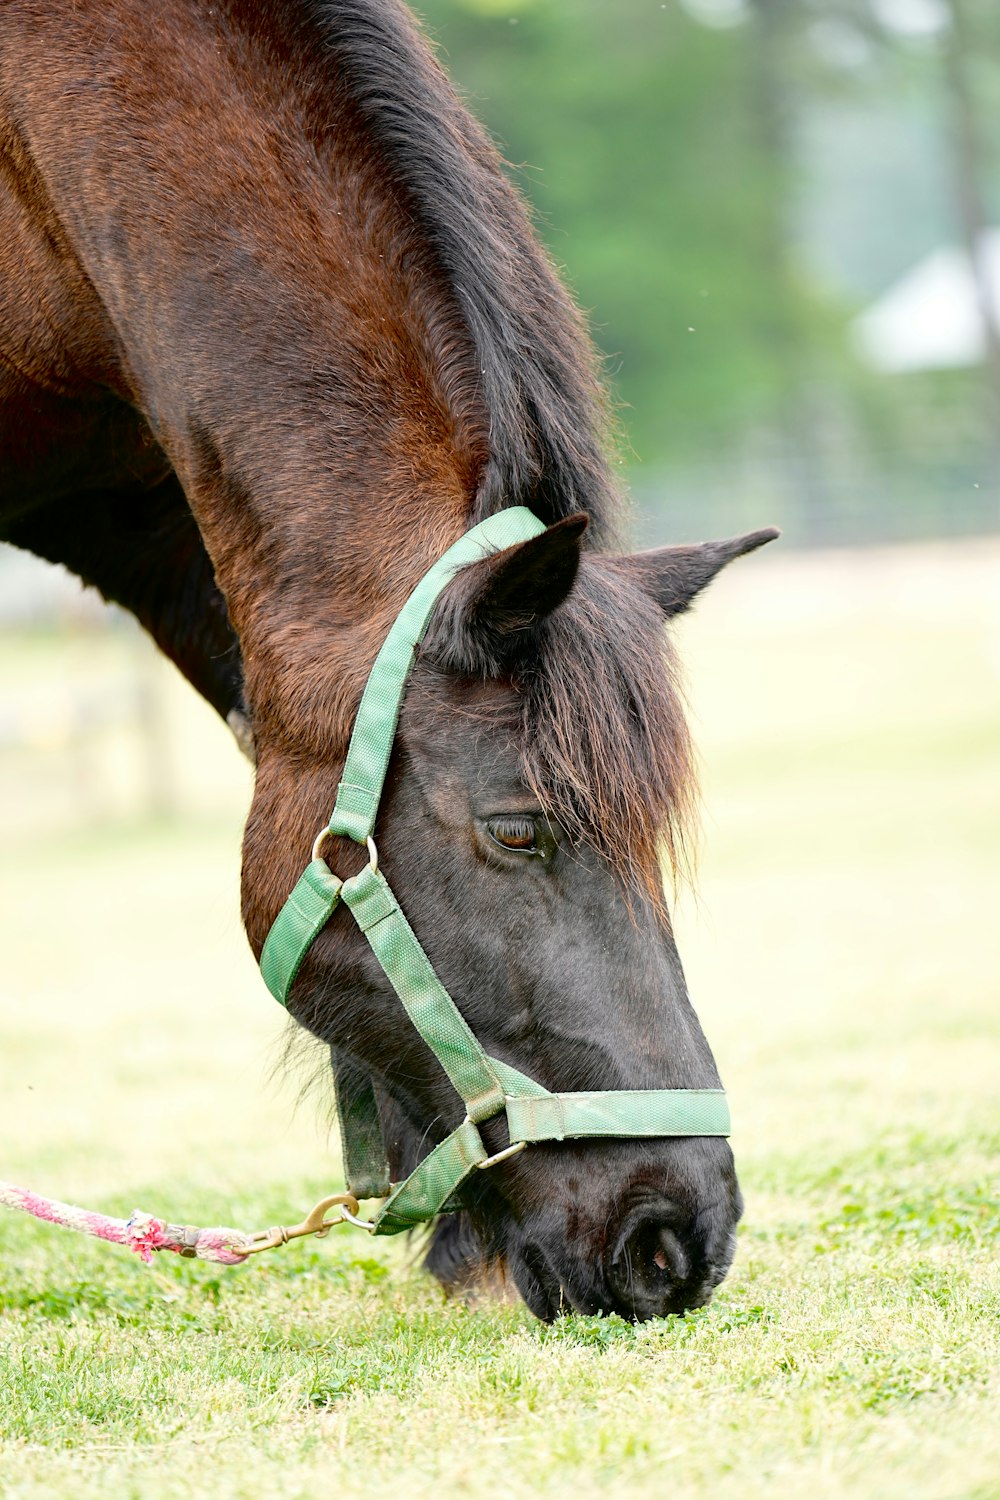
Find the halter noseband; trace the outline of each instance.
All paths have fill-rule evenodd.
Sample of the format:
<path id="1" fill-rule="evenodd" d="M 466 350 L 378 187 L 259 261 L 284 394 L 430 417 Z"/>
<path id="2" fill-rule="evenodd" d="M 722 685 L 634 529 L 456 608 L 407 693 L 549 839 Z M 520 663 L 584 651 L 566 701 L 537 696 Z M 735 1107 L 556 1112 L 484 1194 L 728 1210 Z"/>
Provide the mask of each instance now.
<path id="1" fill-rule="evenodd" d="M 466 1118 L 399 1184 L 390 1186 L 385 1148 L 371 1079 L 350 1064 L 336 1073 L 347 1186 L 355 1197 L 385 1199 L 371 1223 L 343 1214 L 379 1234 L 398 1233 L 460 1206 L 454 1196 L 473 1171 L 490 1167 L 539 1141 L 602 1137 L 728 1136 L 731 1125 L 724 1090 L 680 1089 L 551 1093 L 530 1077 L 487 1055 L 437 976 L 378 867 L 378 855 L 372 837 L 402 700 L 415 656 L 439 594 L 461 567 L 544 532 L 545 525 L 525 507 L 513 507 L 495 514 L 472 528 L 444 553 L 417 584 L 396 619 L 376 659 L 362 696 L 333 813 L 315 841 L 311 860 L 270 929 L 259 963 L 272 995 L 283 1005 L 308 949 L 341 902 L 348 907 L 417 1031 L 438 1059 L 466 1107 Z M 342 882 L 320 856 L 327 836 L 345 836 L 369 848 L 370 862 L 360 873 Z M 491 1158 L 481 1138 L 477 1125 L 505 1112 L 511 1145 Z M 348 1091 L 343 1074 L 348 1070 L 358 1087 Z"/>

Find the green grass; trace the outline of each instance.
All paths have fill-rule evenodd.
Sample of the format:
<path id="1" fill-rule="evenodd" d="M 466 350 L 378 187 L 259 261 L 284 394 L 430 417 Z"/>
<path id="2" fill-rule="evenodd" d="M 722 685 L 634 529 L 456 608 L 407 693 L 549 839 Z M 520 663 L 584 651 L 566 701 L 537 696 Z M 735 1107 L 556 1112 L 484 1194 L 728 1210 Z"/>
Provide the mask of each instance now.
<path id="1" fill-rule="evenodd" d="M 717 587 L 683 631 L 705 769 L 707 828 L 698 899 L 683 898 L 676 923 L 693 994 L 732 1095 L 737 1159 L 748 1204 L 735 1266 L 709 1309 L 637 1328 L 614 1318 L 568 1318 L 546 1329 L 517 1305 L 448 1303 L 417 1267 L 415 1246 L 361 1240 L 346 1230 L 231 1271 L 161 1257 L 148 1269 L 123 1252 L 9 1215 L 0 1219 L 0 1492 L 9 1497 L 300 1497 L 383 1484 L 411 1495 L 636 1495 L 976 1500 L 1000 1496 L 1000 1275 L 998 1269 L 1000 1126 L 1000 610 L 994 586 L 1000 547 L 987 545 L 752 562 Z M 90 1205 L 251 1228 L 297 1217 L 339 1179 L 317 1105 L 274 1072 L 284 1030 L 241 939 L 236 911 L 239 822 L 247 785 L 221 734 L 165 675 L 157 678 L 178 814 L 170 824 L 143 815 L 140 777 L 95 820 L 65 793 L 65 746 L 6 753 L 3 766 L 14 834 L 0 850 L 4 959 L 0 972 L 0 1175 Z M 13 684 L 80 680 L 79 646 L 31 642 L 29 674 L 7 669 L 25 643 L 0 643 L 0 675 Z M 140 754 L 124 728 L 94 748 L 98 777 Z M 122 669 L 124 646 L 98 641 L 101 672 Z"/>

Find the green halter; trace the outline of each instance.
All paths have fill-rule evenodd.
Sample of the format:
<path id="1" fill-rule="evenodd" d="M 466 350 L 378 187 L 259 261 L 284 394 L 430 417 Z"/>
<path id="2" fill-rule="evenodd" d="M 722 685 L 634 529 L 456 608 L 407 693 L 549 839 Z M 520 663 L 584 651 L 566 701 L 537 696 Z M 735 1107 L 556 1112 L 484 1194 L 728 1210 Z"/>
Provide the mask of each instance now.
<path id="1" fill-rule="evenodd" d="M 259 963 L 271 993 L 283 1006 L 308 948 L 342 901 L 350 910 L 417 1031 L 437 1057 L 466 1107 L 466 1119 L 418 1165 L 406 1180 L 390 1189 L 386 1155 L 371 1079 L 352 1064 L 337 1066 L 337 1088 L 348 1188 L 357 1197 L 385 1197 L 370 1229 L 383 1235 L 409 1229 L 456 1205 L 454 1196 L 473 1171 L 495 1165 L 533 1142 L 592 1137 L 726 1136 L 731 1124 L 723 1090 L 685 1089 L 551 1093 L 529 1077 L 487 1055 L 435 973 L 380 870 L 372 836 L 402 700 L 416 652 L 439 594 L 461 567 L 544 532 L 546 526 L 526 508 L 516 506 L 493 515 L 468 531 L 424 575 L 399 613 L 374 664 L 360 704 L 333 813 L 314 843 L 313 856 L 270 930 Z M 369 847 L 370 863 L 359 874 L 341 882 L 320 855 L 327 837 L 346 836 Z M 505 1111 L 511 1146 L 490 1158 L 477 1125 Z"/>

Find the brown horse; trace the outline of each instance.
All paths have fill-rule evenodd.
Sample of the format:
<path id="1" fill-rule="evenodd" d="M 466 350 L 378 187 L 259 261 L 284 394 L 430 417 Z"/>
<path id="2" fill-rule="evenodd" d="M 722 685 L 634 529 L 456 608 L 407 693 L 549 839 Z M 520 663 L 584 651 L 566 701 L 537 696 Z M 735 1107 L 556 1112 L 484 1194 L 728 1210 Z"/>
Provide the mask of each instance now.
<path id="1" fill-rule="evenodd" d="M 440 601 L 406 701 L 377 831 L 384 868 L 440 976 L 489 1052 L 556 1089 L 719 1086 L 715 1065 L 688 1000 L 661 890 L 660 853 L 679 855 L 692 784 L 687 735 L 662 626 L 730 559 L 773 535 L 627 557 L 604 554 L 619 506 L 605 458 L 604 406 L 588 341 L 489 142 L 460 103 L 397 0 L 7 0 L 0 15 L 0 476 L 0 536 L 67 566 L 134 614 L 193 684 L 256 750 L 257 782 L 244 842 L 243 917 L 256 953 L 333 803 L 353 714 L 374 656 L 410 586 L 468 524 L 509 504 L 528 504 L 551 528 L 537 539 L 463 571 Z M 615 1309 L 639 1317 L 700 1304 L 727 1271 L 741 1205 L 728 1144 L 716 1138 L 539 1146 L 486 1173 L 467 1216 L 440 1228 L 429 1259 L 443 1281 L 459 1282 L 481 1262 L 503 1257 L 534 1311 Z M 291 994 L 292 1014 L 352 1067 L 376 1078 L 398 1172 L 457 1123 L 454 1091 L 409 1024 L 353 922 L 336 919 L 316 942 Z M 350 844 L 328 854 L 342 875 L 359 864 Z"/>

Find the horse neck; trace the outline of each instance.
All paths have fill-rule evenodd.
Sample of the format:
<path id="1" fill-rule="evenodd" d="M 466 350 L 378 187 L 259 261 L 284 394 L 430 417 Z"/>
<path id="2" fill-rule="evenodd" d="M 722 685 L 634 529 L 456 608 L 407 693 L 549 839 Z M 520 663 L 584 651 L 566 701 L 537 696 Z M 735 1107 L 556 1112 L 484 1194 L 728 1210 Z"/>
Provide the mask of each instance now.
<path id="1" fill-rule="evenodd" d="M 166 0 L 151 28 L 134 0 L 118 0 L 95 21 L 97 8 L 67 6 L 57 21 L 65 36 L 28 50 L 28 68 L 38 89 L 74 90 L 74 113 L 51 111 L 35 147 L 45 178 L 70 185 L 58 207 L 80 261 L 118 336 L 114 359 L 124 392 L 145 416 L 180 477 L 240 637 L 259 736 L 300 721 L 303 735 L 344 719 L 387 621 L 416 577 L 465 525 L 486 458 L 487 415 L 478 402 L 475 350 L 440 270 L 347 102 L 325 104 L 322 134 L 310 133 L 307 88 L 291 65 L 238 53 L 254 39 L 208 36 L 208 11 L 180 0 Z M 102 55 L 79 18 L 90 10 L 86 25 L 103 27 L 125 86 L 101 88 Z M 90 70 L 94 87 L 81 87 L 80 73 Z"/>

